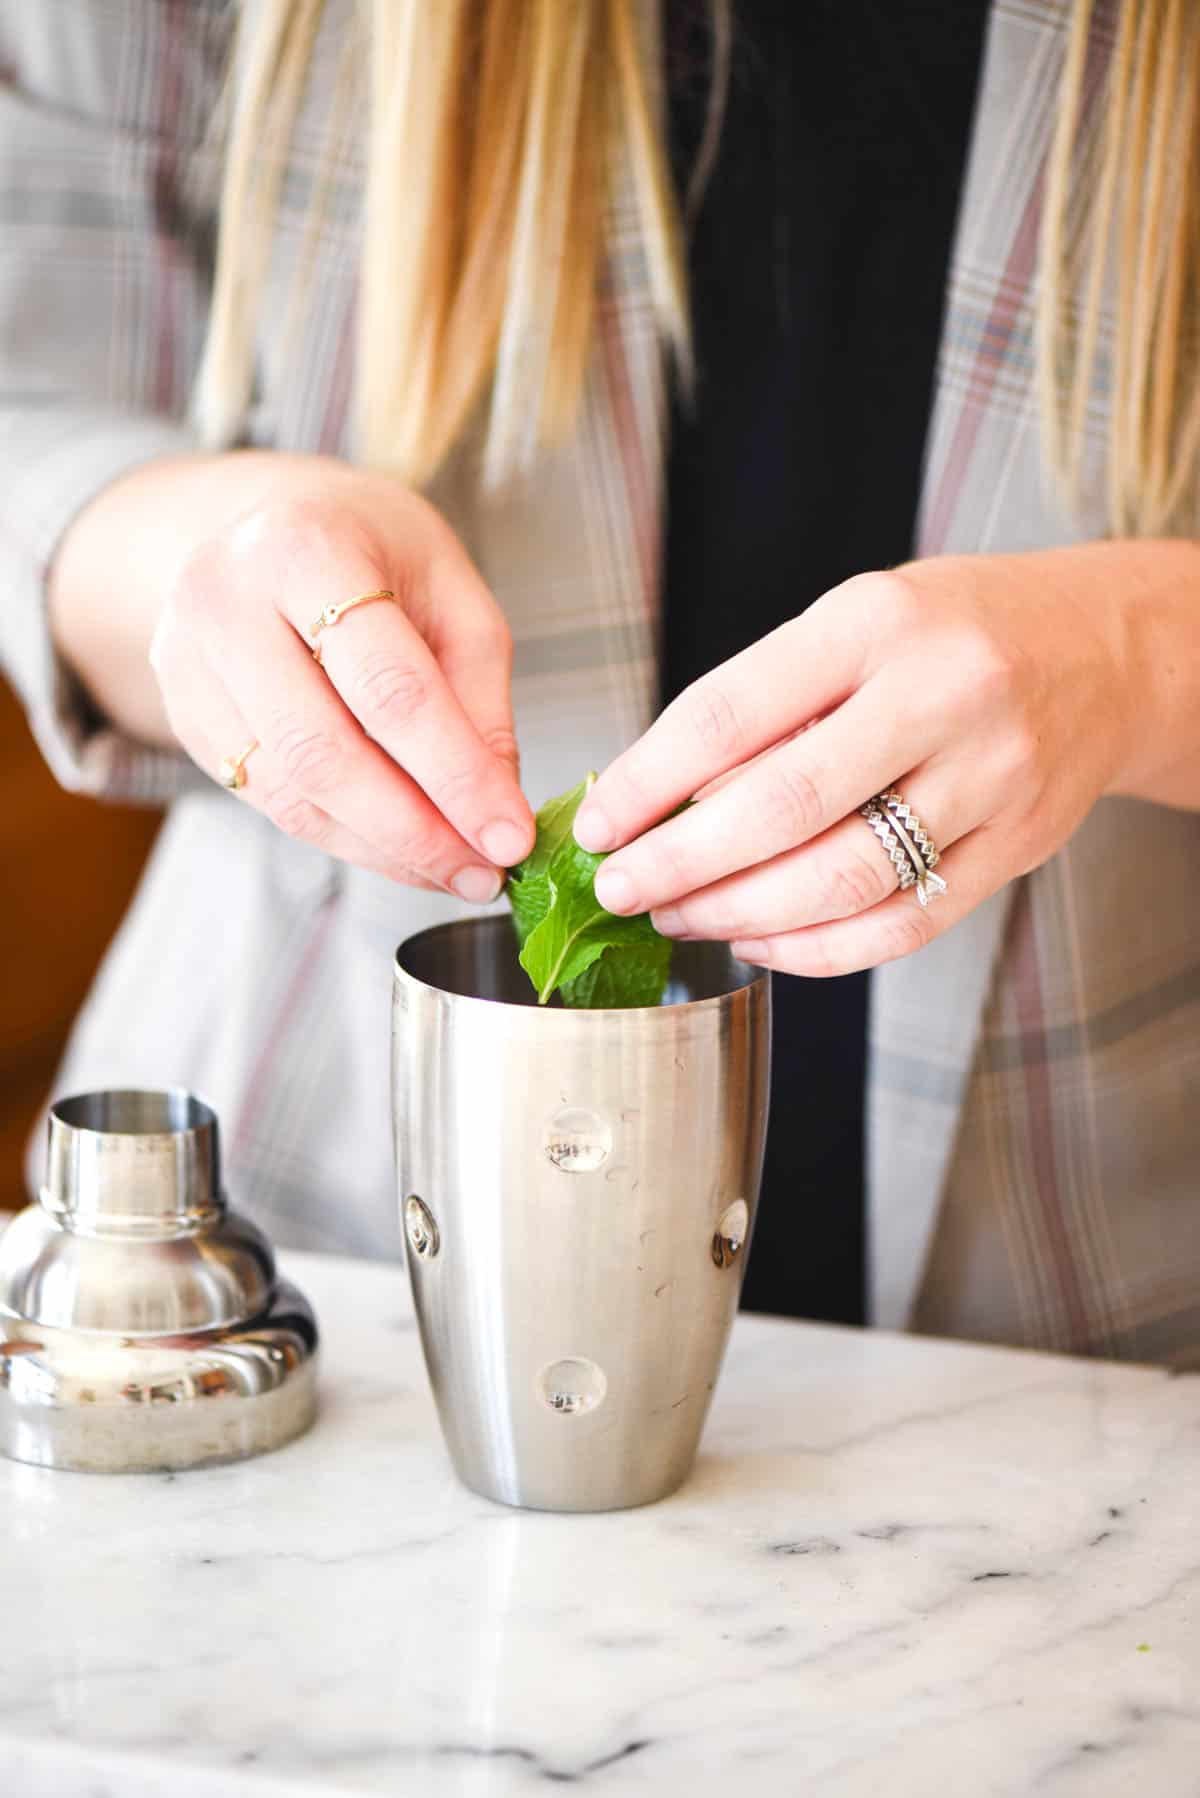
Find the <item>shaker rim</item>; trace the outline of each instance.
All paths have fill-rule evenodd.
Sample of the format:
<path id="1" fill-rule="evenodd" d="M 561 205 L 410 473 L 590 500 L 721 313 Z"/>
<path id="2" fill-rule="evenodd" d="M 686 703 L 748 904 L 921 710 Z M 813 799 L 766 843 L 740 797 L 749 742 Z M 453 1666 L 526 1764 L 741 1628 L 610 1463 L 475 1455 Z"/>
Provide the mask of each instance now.
<path id="1" fill-rule="evenodd" d="M 393 977 L 396 985 L 407 985 L 454 1001 L 456 1005 L 571 1020 L 574 1029 L 587 1028 L 581 1019 L 611 1019 L 616 1017 L 697 1016 L 711 1010 L 728 1009 L 770 985 L 770 971 L 734 957 L 726 944 L 675 944 L 675 954 L 686 959 L 698 949 L 725 950 L 732 969 L 744 970 L 748 976 L 725 990 L 690 999 L 662 1002 L 656 1006 L 604 1007 L 569 1007 L 553 1003 L 541 1007 L 531 1000 L 516 1001 L 463 992 L 428 979 L 406 964 L 405 954 L 457 936 L 473 935 L 491 925 L 501 925 L 511 932 L 510 919 L 504 913 L 486 913 L 478 917 L 457 919 L 427 927 L 399 943 L 393 959 Z"/>
<path id="2" fill-rule="evenodd" d="M 217 1125 L 217 1113 L 207 1102 L 180 1084 L 155 1088 L 145 1087 L 95 1088 L 66 1094 L 49 1104 L 48 1116 L 74 1130 L 100 1135 L 175 1137 L 211 1129 Z"/>

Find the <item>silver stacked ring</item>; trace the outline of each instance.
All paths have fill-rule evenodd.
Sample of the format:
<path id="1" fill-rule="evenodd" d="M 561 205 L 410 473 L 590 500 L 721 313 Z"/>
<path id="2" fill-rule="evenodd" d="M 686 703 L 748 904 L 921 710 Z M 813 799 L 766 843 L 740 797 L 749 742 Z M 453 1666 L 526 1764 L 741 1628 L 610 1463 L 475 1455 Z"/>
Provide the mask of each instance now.
<path id="1" fill-rule="evenodd" d="M 906 831 L 921 853 L 926 869 L 933 870 L 941 859 L 940 852 L 923 827 L 918 817 L 895 789 L 888 789 L 879 795 L 879 803 L 884 804 Z"/>
<path id="2" fill-rule="evenodd" d="M 915 884 L 918 899 L 923 908 L 947 890 L 947 882 L 934 871 L 941 858 L 940 852 L 915 813 L 896 789 L 886 789 L 859 810 L 886 850 L 898 874 L 900 890 L 904 891 Z"/>
<path id="3" fill-rule="evenodd" d="M 877 837 L 891 860 L 897 875 L 900 890 L 906 890 L 916 883 L 917 874 L 910 857 L 905 850 L 885 811 L 874 800 L 860 808 L 861 814 Z"/>

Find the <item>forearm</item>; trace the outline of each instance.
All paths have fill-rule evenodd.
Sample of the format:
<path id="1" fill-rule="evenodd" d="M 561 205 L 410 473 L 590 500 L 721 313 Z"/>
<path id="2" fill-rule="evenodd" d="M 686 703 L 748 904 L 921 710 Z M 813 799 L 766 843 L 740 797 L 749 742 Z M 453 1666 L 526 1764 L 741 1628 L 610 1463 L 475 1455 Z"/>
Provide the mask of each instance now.
<path id="1" fill-rule="evenodd" d="M 1081 558 L 1081 570 L 1115 601 L 1121 623 L 1128 700 L 1125 739 L 1128 748 L 1111 784 L 1111 791 L 1185 809 L 1200 810 L 1200 544 L 1190 539 L 1125 540 L 1091 545 L 1071 553 Z"/>
<path id="2" fill-rule="evenodd" d="M 48 599 L 52 631 L 57 649 L 105 718 L 144 742 L 170 747 L 175 741 L 148 654 L 159 613 L 176 576 L 191 551 L 229 521 L 256 504 L 309 479 L 323 459 L 255 450 L 157 461 L 141 467 L 103 490 L 74 520 L 59 545 L 50 574 Z"/>

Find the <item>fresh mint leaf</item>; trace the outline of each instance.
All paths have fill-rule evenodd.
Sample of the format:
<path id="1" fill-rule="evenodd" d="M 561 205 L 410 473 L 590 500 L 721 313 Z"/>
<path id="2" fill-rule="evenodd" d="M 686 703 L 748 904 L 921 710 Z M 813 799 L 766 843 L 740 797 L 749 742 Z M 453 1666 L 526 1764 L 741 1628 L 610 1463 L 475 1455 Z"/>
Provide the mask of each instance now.
<path id="1" fill-rule="evenodd" d="M 574 846 L 573 825 L 580 805 L 597 778 L 595 772 L 589 772 L 579 784 L 568 792 L 546 802 L 537 813 L 535 846 L 516 872 L 523 877 L 547 873 L 560 849 Z"/>
<path id="2" fill-rule="evenodd" d="M 532 930 L 542 922 L 552 903 L 548 874 L 553 857 L 570 841 L 575 814 L 596 775 L 590 773 L 579 785 L 568 793 L 547 802 L 538 812 L 536 821 L 537 833 L 534 848 L 526 859 L 509 872 L 507 890 L 519 943 L 522 949 Z"/>
<path id="3" fill-rule="evenodd" d="M 519 945 L 522 949 L 530 933 L 542 922 L 552 903 L 550 883 L 546 875 L 528 875 L 518 880 L 510 873 L 507 889 Z"/>
<path id="4" fill-rule="evenodd" d="M 660 1003 L 668 981 L 673 943 L 655 932 L 652 940 L 612 945 L 582 974 L 561 989 L 564 1003 L 575 1008 L 616 1008 L 636 1006 L 654 1006 Z"/>
<path id="5" fill-rule="evenodd" d="M 529 857 L 509 874 L 509 894 L 522 963 L 537 992 L 539 1004 L 545 1004 L 555 990 L 561 990 L 564 1004 L 575 1007 L 604 1008 L 657 1005 L 667 985 L 672 944 L 655 930 L 647 913 L 624 919 L 604 911 L 594 893 L 594 876 L 606 856 L 585 851 L 574 841 L 574 817 L 596 775 L 590 774 L 578 787 L 544 805 L 537 815 L 537 840 Z"/>

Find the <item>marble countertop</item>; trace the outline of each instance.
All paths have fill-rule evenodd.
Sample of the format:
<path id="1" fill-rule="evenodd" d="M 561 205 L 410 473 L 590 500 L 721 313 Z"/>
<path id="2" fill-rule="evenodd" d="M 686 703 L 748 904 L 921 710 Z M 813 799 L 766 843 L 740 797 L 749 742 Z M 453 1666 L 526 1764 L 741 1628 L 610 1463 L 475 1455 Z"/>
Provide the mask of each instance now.
<path id="1" fill-rule="evenodd" d="M 511 1513 L 459 1489 L 445 1462 L 400 1270 L 290 1256 L 284 1264 L 314 1300 L 324 1327 L 323 1414 L 309 1437 L 262 1460 L 177 1476 L 83 1477 L 0 1463 L 0 1793 L 37 1798 L 304 1798 L 304 1794 L 492 1798 L 571 1786 L 599 1794 L 778 1795 L 1102 1798 L 1196 1798 L 1200 1773 L 1200 1380 L 1002 1350 L 748 1318 L 739 1320 L 695 1476 L 675 1498 L 646 1510 L 586 1518 Z"/>

